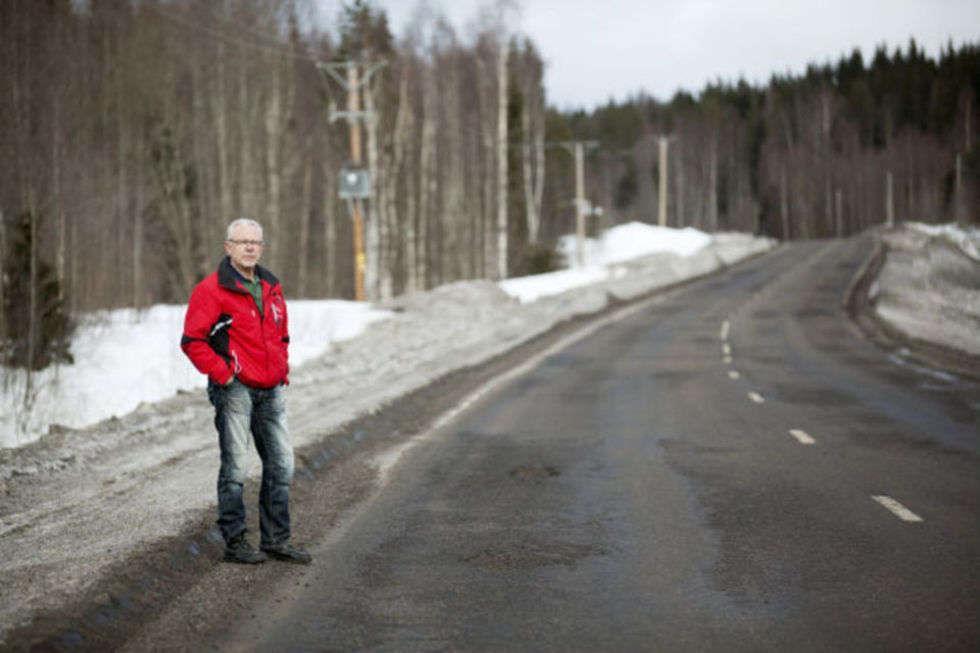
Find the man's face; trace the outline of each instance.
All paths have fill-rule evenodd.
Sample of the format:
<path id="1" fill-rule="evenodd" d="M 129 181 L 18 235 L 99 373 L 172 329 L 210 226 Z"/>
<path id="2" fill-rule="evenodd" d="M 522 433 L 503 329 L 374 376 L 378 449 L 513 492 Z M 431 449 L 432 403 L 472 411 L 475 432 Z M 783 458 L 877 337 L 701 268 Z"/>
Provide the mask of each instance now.
<path id="1" fill-rule="evenodd" d="M 248 271 L 252 270 L 261 258 L 263 234 L 261 229 L 248 225 L 237 225 L 233 228 L 231 236 L 224 244 L 225 250 L 236 268 Z"/>

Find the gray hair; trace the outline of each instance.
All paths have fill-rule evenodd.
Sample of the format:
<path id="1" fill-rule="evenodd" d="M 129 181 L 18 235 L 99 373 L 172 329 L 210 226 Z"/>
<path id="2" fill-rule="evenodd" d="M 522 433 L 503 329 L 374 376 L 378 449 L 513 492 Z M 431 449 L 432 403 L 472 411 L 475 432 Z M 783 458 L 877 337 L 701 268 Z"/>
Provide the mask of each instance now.
<path id="1" fill-rule="evenodd" d="M 242 217 L 234 220 L 228 225 L 226 233 L 226 240 L 232 240 L 232 233 L 235 228 L 239 226 L 246 226 L 258 228 L 261 233 L 263 230 L 262 226 L 256 221 L 251 219 Z"/>

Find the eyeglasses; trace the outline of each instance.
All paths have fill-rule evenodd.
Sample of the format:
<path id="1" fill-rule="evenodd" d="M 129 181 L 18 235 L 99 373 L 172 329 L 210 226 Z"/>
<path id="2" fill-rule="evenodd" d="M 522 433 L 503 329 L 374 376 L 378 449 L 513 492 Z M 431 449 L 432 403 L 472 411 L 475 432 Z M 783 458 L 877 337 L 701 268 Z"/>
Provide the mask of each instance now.
<path id="1" fill-rule="evenodd" d="M 261 247 L 264 245 L 264 241 L 256 240 L 236 240 L 230 239 L 226 241 L 238 246 L 250 246 Z"/>

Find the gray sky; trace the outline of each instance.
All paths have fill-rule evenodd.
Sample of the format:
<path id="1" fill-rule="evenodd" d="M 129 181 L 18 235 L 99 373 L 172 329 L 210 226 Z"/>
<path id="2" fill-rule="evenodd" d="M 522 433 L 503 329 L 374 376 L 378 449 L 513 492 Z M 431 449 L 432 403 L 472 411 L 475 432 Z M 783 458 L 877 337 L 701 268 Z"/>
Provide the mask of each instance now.
<path id="1" fill-rule="evenodd" d="M 765 83 L 772 72 L 803 72 L 807 63 L 833 61 L 859 46 L 867 61 L 878 43 L 905 47 L 911 36 L 933 57 L 950 38 L 957 45 L 980 42 L 980 0 L 823 0 L 819 2 L 788 0 L 523 0 L 515 28 L 534 40 L 547 64 L 545 82 L 548 102 L 561 108 L 592 107 L 613 97 L 619 100 L 642 89 L 661 99 L 669 99 L 679 87 L 696 93 L 707 81 L 719 78 L 733 81 L 741 75 L 755 83 Z M 488 0 L 428 0 L 446 15 L 465 39 L 468 25 Z M 393 32 L 399 36 L 418 5 L 418 0 L 373 0 L 387 11 Z M 317 0 L 322 18 L 334 17 L 339 0 Z"/>

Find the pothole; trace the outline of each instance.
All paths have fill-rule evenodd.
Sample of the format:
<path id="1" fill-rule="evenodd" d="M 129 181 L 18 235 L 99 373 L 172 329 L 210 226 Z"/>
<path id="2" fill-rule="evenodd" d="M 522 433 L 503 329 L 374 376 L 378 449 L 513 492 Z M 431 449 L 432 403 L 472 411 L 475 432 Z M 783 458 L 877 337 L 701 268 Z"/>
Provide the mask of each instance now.
<path id="1" fill-rule="evenodd" d="M 529 481 L 543 479 L 560 476 L 560 471 L 553 466 L 535 465 L 523 465 L 517 467 L 510 471 L 510 476 L 520 481 Z"/>

